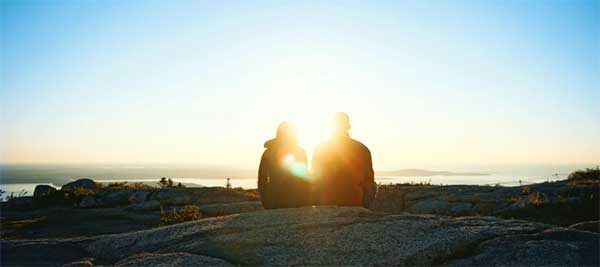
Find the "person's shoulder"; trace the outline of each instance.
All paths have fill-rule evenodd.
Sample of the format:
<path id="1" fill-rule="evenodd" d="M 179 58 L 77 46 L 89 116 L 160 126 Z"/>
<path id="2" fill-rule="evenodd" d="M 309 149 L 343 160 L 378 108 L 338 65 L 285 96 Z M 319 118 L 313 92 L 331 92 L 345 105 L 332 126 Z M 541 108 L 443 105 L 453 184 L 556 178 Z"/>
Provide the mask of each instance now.
<path id="1" fill-rule="evenodd" d="M 370 152 L 370 151 L 366 145 L 365 145 L 361 142 L 355 139 L 351 138 L 351 142 L 358 148 L 363 151 L 371 153 Z"/>

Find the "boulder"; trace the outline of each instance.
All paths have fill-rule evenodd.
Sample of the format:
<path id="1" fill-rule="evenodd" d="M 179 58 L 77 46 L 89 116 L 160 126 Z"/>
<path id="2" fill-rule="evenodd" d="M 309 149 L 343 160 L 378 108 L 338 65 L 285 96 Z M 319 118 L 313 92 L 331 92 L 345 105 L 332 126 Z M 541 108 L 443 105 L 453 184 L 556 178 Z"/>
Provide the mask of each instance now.
<path id="1" fill-rule="evenodd" d="M 89 195 L 85 195 L 79 203 L 78 207 L 83 208 L 93 208 L 97 206 L 98 206 L 98 204 L 94 197 Z"/>
<path id="2" fill-rule="evenodd" d="M 34 195 L 33 193 L 34 198 L 37 198 L 45 196 L 51 194 L 51 193 L 56 191 L 56 188 L 53 187 L 49 185 L 37 185 L 34 190 Z"/>
<path id="3" fill-rule="evenodd" d="M 134 194 L 134 190 L 124 189 L 108 189 L 104 190 L 101 190 L 97 196 L 99 201 L 101 205 L 107 207 L 111 207 L 123 205 L 128 205 L 130 202 L 130 197 Z"/>
<path id="4" fill-rule="evenodd" d="M 118 267 L 133 266 L 139 266 L 174 267 L 203 266 L 233 266 L 233 265 L 221 259 L 206 256 L 189 254 L 190 253 L 168 253 L 162 254 L 144 253 L 134 255 L 114 264 Z"/>
<path id="5" fill-rule="evenodd" d="M 82 178 L 75 181 L 63 185 L 61 189 L 65 191 L 72 191 L 76 188 L 79 187 L 87 189 L 97 189 L 98 185 L 95 181 L 90 178 Z"/>
<path id="6" fill-rule="evenodd" d="M 149 190 L 138 190 L 131 194 L 129 198 L 129 202 L 132 204 L 136 204 L 141 203 L 147 200 L 148 196 L 149 196 L 150 192 Z"/>

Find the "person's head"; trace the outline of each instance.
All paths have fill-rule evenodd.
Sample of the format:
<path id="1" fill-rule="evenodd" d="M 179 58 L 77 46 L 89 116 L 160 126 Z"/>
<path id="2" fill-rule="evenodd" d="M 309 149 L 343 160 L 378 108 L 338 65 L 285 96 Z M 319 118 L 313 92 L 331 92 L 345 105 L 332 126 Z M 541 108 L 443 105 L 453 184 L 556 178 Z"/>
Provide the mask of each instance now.
<path id="1" fill-rule="evenodd" d="M 276 134 L 276 138 L 280 141 L 287 144 L 297 144 L 298 141 L 297 138 L 296 130 L 294 126 L 291 122 L 284 121 L 279 124 L 277 130 Z"/>
<path id="2" fill-rule="evenodd" d="M 339 112 L 334 114 L 332 124 L 332 136 L 335 137 L 344 137 L 348 135 L 348 132 L 351 126 L 350 123 L 348 114 L 347 114 L 343 112 Z"/>

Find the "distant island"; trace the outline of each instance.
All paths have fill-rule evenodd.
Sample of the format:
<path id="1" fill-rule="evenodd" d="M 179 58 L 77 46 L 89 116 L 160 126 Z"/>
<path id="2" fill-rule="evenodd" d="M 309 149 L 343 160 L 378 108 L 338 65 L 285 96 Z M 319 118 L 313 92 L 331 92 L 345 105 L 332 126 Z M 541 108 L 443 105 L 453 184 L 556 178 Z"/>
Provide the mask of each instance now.
<path id="1" fill-rule="evenodd" d="M 414 177 L 415 176 L 419 177 L 436 176 L 486 176 L 491 174 L 485 173 L 459 172 L 441 171 L 435 171 L 419 169 L 400 169 L 402 170 L 388 171 L 378 171 L 375 173 L 379 176 L 410 176 Z"/>

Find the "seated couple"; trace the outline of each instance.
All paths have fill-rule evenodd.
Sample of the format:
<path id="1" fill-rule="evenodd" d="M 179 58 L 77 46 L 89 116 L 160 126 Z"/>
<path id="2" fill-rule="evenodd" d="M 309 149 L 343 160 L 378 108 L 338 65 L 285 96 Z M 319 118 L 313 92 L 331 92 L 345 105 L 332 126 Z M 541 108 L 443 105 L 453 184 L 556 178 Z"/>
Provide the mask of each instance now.
<path id="1" fill-rule="evenodd" d="M 350 126 L 348 114 L 343 113 L 336 113 L 333 120 L 332 135 L 331 139 L 317 146 L 313 154 L 311 175 L 306 171 L 307 159 L 305 151 L 299 147 L 295 130 L 290 123 L 284 122 L 279 125 L 275 138 L 268 141 L 264 145 L 266 149 L 261 158 L 258 176 L 258 189 L 260 193 L 263 207 L 267 209 L 280 208 L 289 208 L 316 205 L 361 206 L 367 207 L 374 197 L 375 191 L 374 175 L 370 151 L 361 143 L 351 138 L 348 133 Z"/>

